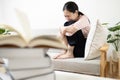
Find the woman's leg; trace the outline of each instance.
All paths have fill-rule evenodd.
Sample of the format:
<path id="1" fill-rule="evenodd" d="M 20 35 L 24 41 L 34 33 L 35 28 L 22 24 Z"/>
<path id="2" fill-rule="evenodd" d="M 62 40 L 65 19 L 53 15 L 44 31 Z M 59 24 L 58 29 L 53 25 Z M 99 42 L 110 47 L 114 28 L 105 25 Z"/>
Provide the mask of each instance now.
<path id="1" fill-rule="evenodd" d="M 68 43 L 68 49 L 66 53 L 58 57 L 60 59 L 68 58 L 79 57 L 84 57 L 84 53 L 85 49 L 86 38 L 84 38 L 84 36 L 81 30 L 77 31 L 74 35 L 67 37 L 66 36 Z"/>
<path id="2" fill-rule="evenodd" d="M 69 48 L 68 49 L 63 51 L 59 54 L 54 57 L 54 59 L 60 59 L 71 58 L 75 57 L 73 55 L 74 46 L 70 46 L 67 40 L 67 37 L 65 36 L 63 37 L 62 37 L 64 44 L 67 44 L 65 45 Z"/>
<path id="3" fill-rule="evenodd" d="M 66 36 L 65 36 L 61 34 L 61 39 L 62 37 L 63 43 L 67 46 L 68 46 L 68 42 L 67 41 Z M 56 59 L 60 56 L 65 54 L 67 51 L 68 50 L 63 50 L 60 52 L 61 53 L 55 56 L 54 55 L 54 59 Z"/>
<path id="4" fill-rule="evenodd" d="M 79 30 L 79 32 L 78 30 L 76 34 L 77 36 L 76 41 L 77 39 L 76 43 L 73 53 L 74 53 L 74 57 L 84 57 L 84 55 L 85 51 L 84 53 L 85 49 L 86 38 L 84 38 L 84 36 L 81 30 Z"/>
<path id="5" fill-rule="evenodd" d="M 68 50 L 66 51 L 67 52 L 57 57 L 57 59 L 63 59 L 70 58 L 74 58 L 73 52 L 74 48 L 74 46 L 72 46 L 68 45 Z"/>
<path id="6" fill-rule="evenodd" d="M 66 44 L 67 47 L 68 45 L 68 50 L 65 50 L 63 51 L 58 55 L 53 58 L 57 59 L 60 58 L 58 59 L 69 58 L 73 58 L 74 57 L 73 54 L 74 47 L 75 43 L 76 42 L 74 38 L 75 38 L 76 35 L 70 36 L 66 36 L 61 33 L 61 36 L 63 40 L 64 44 Z M 68 26 L 76 22 L 74 21 L 67 21 L 69 22 L 65 22 L 64 26 Z M 61 32 L 61 31 L 60 30 L 60 32 Z"/>

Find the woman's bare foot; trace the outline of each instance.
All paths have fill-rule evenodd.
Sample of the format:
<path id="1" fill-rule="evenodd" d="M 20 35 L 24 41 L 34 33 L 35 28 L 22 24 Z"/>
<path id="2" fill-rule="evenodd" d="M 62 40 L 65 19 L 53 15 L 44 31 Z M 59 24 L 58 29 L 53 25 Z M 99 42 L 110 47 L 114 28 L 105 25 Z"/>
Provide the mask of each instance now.
<path id="1" fill-rule="evenodd" d="M 56 58 L 59 59 L 65 59 L 70 58 L 74 58 L 73 53 L 72 53 L 68 51 L 66 53 L 61 55 Z"/>
<path id="2" fill-rule="evenodd" d="M 66 54 L 67 51 L 65 50 L 63 51 L 61 51 L 61 53 L 53 57 L 53 59 L 56 59 L 60 56 Z"/>
<path id="3" fill-rule="evenodd" d="M 68 50 L 66 51 L 67 52 L 56 57 L 56 59 L 62 59 L 71 58 L 75 57 L 73 55 L 73 51 L 74 47 L 72 46 L 68 46 Z"/>

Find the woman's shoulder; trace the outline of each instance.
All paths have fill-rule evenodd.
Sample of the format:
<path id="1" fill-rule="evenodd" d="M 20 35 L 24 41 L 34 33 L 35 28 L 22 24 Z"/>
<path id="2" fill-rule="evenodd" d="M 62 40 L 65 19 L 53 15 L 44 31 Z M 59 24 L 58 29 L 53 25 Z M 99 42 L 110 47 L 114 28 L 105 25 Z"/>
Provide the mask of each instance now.
<path id="1" fill-rule="evenodd" d="M 73 25 L 79 29 L 86 28 L 84 27 L 90 26 L 90 22 L 87 16 L 86 15 L 82 15 L 82 17 L 81 15 L 78 21 L 74 23 L 75 24 Z"/>
<path id="2" fill-rule="evenodd" d="M 81 15 L 83 16 L 80 16 L 79 20 L 88 20 L 88 17 L 85 15 Z"/>
<path id="3" fill-rule="evenodd" d="M 90 24 L 90 20 L 89 19 L 86 15 L 81 15 L 83 16 L 80 16 L 79 20 L 76 22 L 81 23 L 85 24 L 83 23 L 87 24 Z"/>

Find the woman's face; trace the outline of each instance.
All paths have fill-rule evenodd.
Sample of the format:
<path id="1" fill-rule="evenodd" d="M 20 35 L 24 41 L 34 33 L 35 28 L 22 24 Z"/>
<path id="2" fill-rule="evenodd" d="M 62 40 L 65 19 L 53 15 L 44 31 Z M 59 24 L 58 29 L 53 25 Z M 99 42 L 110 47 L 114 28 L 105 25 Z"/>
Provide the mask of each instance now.
<path id="1" fill-rule="evenodd" d="M 62 11 L 64 12 L 64 17 L 65 15 L 66 20 L 70 21 L 71 20 L 77 20 L 78 16 L 78 11 L 77 11 L 74 13 L 67 10 Z"/>

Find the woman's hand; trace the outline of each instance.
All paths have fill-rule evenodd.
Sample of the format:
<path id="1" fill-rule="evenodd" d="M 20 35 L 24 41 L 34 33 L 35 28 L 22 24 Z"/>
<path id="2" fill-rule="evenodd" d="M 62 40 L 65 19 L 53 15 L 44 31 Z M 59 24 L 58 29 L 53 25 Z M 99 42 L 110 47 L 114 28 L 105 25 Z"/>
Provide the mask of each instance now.
<path id="1" fill-rule="evenodd" d="M 76 32 L 79 30 L 79 29 L 72 25 L 71 26 L 63 27 L 65 26 L 61 27 L 60 28 L 60 33 L 63 35 L 71 36 Z"/>
<path id="2" fill-rule="evenodd" d="M 79 30 L 74 26 L 72 25 L 69 26 L 65 28 L 67 29 L 65 29 L 69 36 L 71 36 L 76 32 Z"/>
<path id="3" fill-rule="evenodd" d="M 66 32 L 66 27 L 62 26 L 61 28 L 60 26 L 60 34 L 63 36 L 65 36 Z"/>

